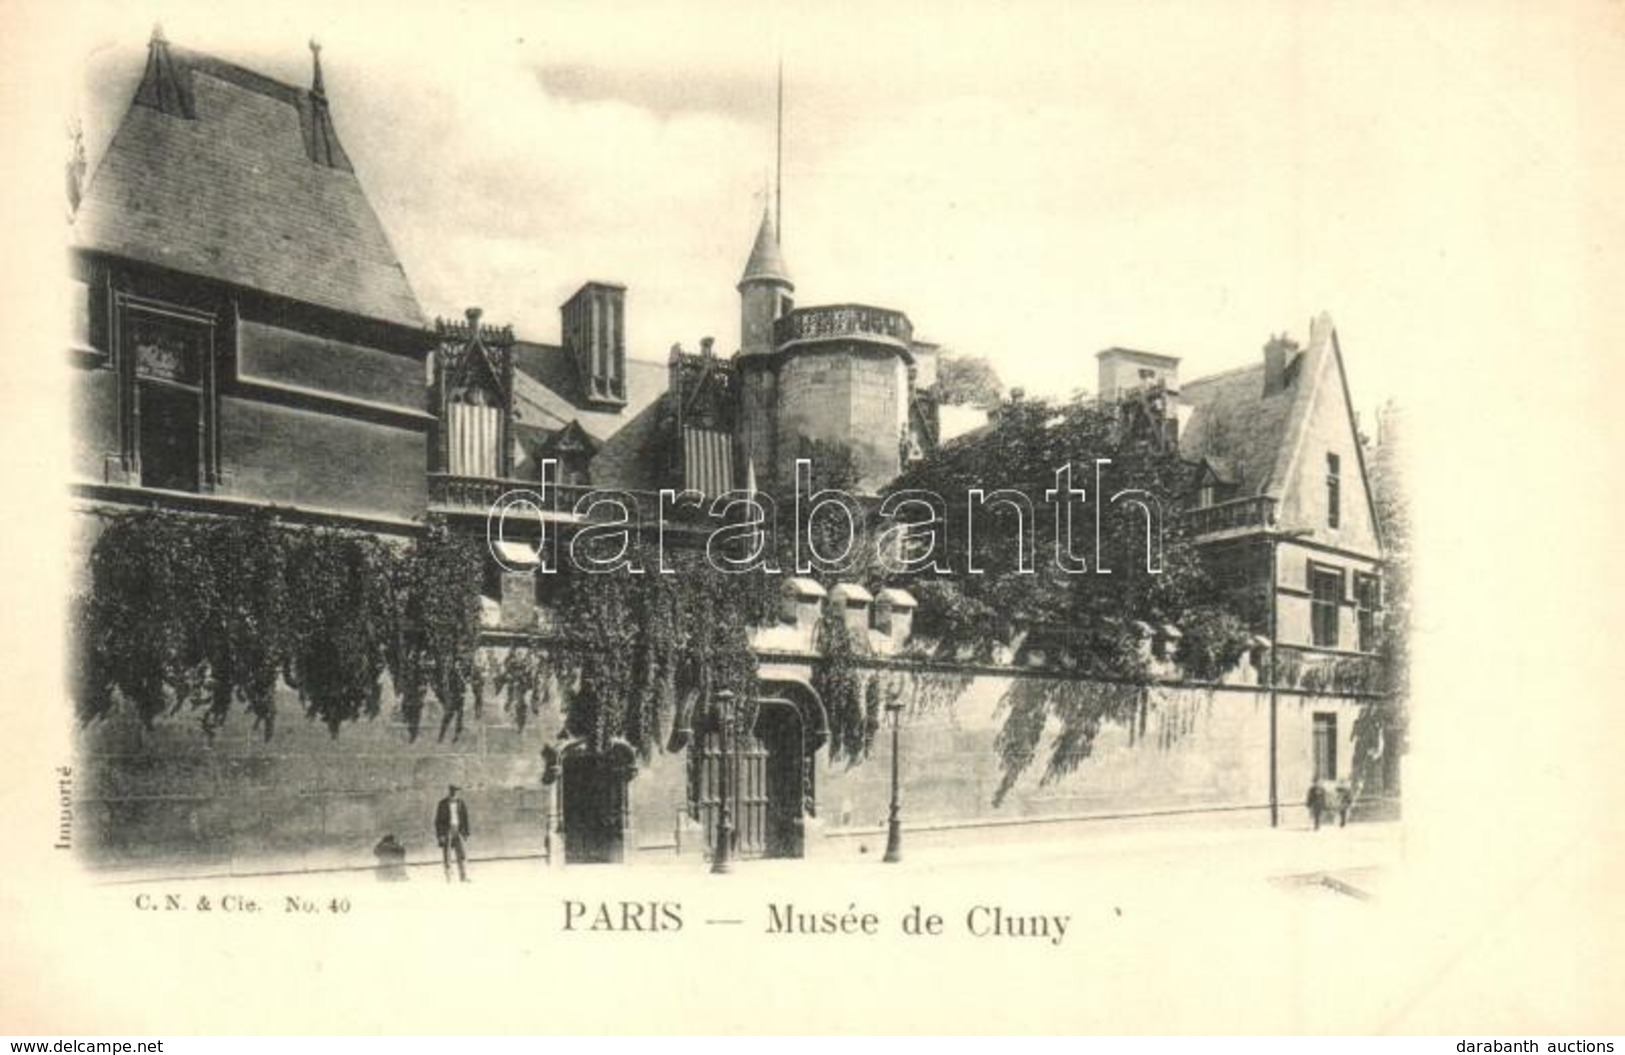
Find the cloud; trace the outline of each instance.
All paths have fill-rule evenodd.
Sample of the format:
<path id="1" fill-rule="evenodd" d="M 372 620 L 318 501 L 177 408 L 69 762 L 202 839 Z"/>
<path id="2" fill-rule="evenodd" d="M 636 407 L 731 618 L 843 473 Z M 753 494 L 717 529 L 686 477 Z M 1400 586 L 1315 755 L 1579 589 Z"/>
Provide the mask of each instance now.
<path id="1" fill-rule="evenodd" d="M 376 18 L 295 18 L 267 5 L 262 25 L 164 18 L 170 38 L 301 85 L 309 78 L 304 38 L 319 28 L 332 110 L 346 146 L 427 310 L 454 314 L 473 302 L 537 340 L 557 334 L 556 306 L 589 277 L 628 284 L 630 346 L 641 356 L 712 333 L 726 350 L 737 342 L 737 282 L 774 164 L 774 66 L 782 39 L 786 63 L 785 248 L 801 304 L 863 299 L 906 310 L 922 336 L 994 358 L 1012 384 L 1061 393 L 1091 381 L 1095 349 L 1119 343 L 1183 355 L 1192 374 L 1251 362 L 1264 338 L 1330 308 L 1345 331 L 1362 402 L 1405 384 L 1424 320 L 1448 304 L 1458 327 L 1475 316 L 1468 291 L 1482 286 L 1491 304 L 1517 289 L 1558 312 L 1562 270 L 1526 268 L 1515 250 L 1573 236 L 1574 219 L 1558 207 L 1573 196 L 1559 161 L 1573 145 L 1559 80 L 1487 79 L 1497 56 L 1535 65 L 1561 53 L 1562 37 L 1532 20 L 1527 40 L 1502 39 L 1495 26 L 1407 12 L 1187 5 L 1176 18 L 1125 5 L 951 5 L 922 19 L 913 5 L 745 24 L 734 9 L 703 4 L 604 11 L 590 6 L 506 9 L 502 18 L 436 20 L 426 11 L 399 14 L 401 33 L 379 34 Z M 100 89 L 91 101 L 116 118 L 140 73 L 148 22 L 109 5 L 98 23 Z M 1512 342 L 1516 329 L 1479 327 L 1481 340 Z"/>
<path id="2" fill-rule="evenodd" d="M 714 114 L 745 123 L 772 124 L 775 112 L 775 86 L 756 77 L 731 72 L 697 70 L 675 64 L 654 69 L 620 69 L 580 64 L 547 63 L 534 70 L 537 81 L 550 97 L 583 103 L 618 102 L 642 109 L 664 118 L 686 113 Z"/>

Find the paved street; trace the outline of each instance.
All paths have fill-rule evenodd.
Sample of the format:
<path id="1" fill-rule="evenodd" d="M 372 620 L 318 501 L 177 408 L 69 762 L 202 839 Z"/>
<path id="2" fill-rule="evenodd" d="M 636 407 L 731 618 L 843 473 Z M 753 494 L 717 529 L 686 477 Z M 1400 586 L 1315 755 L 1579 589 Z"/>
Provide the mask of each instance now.
<path id="1" fill-rule="evenodd" d="M 1010 873 L 1006 878 L 1061 872 L 1092 883 L 1120 880 L 1139 882 L 1148 871 L 1166 875 L 1189 873 L 1206 885 L 1277 881 L 1323 873 L 1360 872 L 1360 886 L 1374 888 L 1399 858 L 1403 835 L 1399 823 L 1368 823 L 1311 831 L 1296 811 L 1287 810 L 1280 829 L 1269 829 L 1258 816 L 1150 818 L 1085 824 L 1016 826 L 905 832 L 903 861 L 889 865 L 880 861 L 886 840 L 883 832 L 825 840 L 806 860 L 736 859 L 732 877 L 710 876 L 708 863 L 697 856 L 645 850 L 619 866 L 587 865 L 550 866 L 538 857 L 482 859 L 471 842 L 470 874 L 486 884 L 531 884 L 539 877 L 589 877 L 600 883 L 619 873 L 639 881 L 658 877 L 662 884 L 702 875 L 707 882 L 751 881 L 751 876 L 777 881 L 810 872 L 857 881 L 872 874 L 885 883 L 892 877 L 939 880 L 992 873 Z M 268 862 L 262 871 L 240 867 L 233 878 L 271 886 L 352 885 L 374 879 L 370 868 L 286 868 Z M 153 872 L 107 874 L 104 881 L 118 885 L 216 882 L 219 872 L 161 874 Z M 411 882 L 440 881 L 440 864 L 417 861 L 408 868 Z"/>

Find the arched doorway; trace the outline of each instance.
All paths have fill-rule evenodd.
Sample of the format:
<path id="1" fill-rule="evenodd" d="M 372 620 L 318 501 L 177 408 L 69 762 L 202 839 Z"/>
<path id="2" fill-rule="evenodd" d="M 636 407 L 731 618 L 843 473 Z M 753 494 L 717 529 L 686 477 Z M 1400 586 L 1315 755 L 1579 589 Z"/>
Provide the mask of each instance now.
<path id="1" fill-rule="evenodd" d="M 581 741 L 566 744 L 560 752 L 560 803 L 565 862 L 570 863 L 619 863 L 625 860 L 630 814 L 629 784 L 636 773 L 636 756 L 631 746 L 617 739 L 605 752 L 590 752 Z"/>
<path id="2" fill-rule="evenodd" d="M 827 721 L 817 694 L 803 681 L 764 680 L 746 712 L 750 720 L 735 724 L 732 740 L 727 744 L 713 715 L 701 722 L 691 758 L 690 795 L 692 813 L 702 823 L 707 853 L 713 852 L 723 796 L 727 795 L 734 824 L 733 854 L 739 857 L 800 857 L 805 855 L 805 818 L 816 813 L 813 756 L 827 738 Z"/>

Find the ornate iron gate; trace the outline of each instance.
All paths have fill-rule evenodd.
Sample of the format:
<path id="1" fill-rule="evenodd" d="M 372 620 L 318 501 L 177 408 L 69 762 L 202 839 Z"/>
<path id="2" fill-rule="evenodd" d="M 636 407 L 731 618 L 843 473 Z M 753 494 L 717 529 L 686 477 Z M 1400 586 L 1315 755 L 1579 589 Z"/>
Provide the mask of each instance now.
<path id="1" fill-rule="evenodd" d="M 804 852 L 803 818 L 811 795 L 811 769 L 805 746 L 800 715 L 781 699 L 762 700 L 751 731 L 737 731 L 727 759 L 722 754 L 723 737 L 714 724 L 701 732 L 691 763 L 690 781 L 694 816 L 702 822 L 707 855 L 714 854 L 723 787 L 723 773 L 727 773 L 727 787 L 733 830 L 733 855 L 740 857 L 801 857 Z"/>
<path id="2" fill-rule="evenodd" d="M 767 853 L 768 784 L 767 780 L 768 754 L 766 746 L 752 733 L 736 733 L 729 758 L 722 758 L 723 734 L 714 730 L 703 734 L 700 753 L 698 809 L 705 833 L 707 853 L 713 853 L 716 845 L 716 827 L 719 821 L 725 772 L 727 776 L 727 792 L 732 814 L 734 855 L 741 857 L 760 857 Z"/>

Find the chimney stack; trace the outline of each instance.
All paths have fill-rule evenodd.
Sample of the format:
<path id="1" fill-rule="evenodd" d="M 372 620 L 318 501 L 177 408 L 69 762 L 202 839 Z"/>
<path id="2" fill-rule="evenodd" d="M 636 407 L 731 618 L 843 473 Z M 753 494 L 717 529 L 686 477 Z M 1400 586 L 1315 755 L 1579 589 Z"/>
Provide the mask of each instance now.
<path id="1" fill-rule="evenodd" d="M 561 307 L 561 332 L 564 348 L 576 365 L 584 403 L 599 409 L 618 409 L 626 404 L 625 371 L 625 287 L 614 283 L 588 282 Z"/>
<path id="2" fill-rule="evenodd" d="M 1264 347 L 1265 370 L 1264 395 L 1270 396 L 1286 388 L 1294 379 L 1301 350 L 1296 342 L 1283 334 L 1272 336 Z"/>

